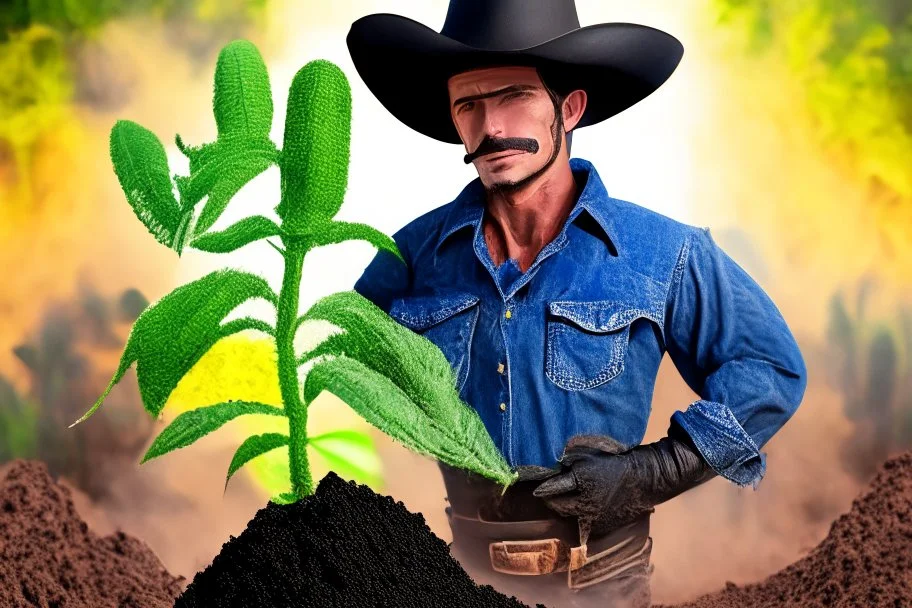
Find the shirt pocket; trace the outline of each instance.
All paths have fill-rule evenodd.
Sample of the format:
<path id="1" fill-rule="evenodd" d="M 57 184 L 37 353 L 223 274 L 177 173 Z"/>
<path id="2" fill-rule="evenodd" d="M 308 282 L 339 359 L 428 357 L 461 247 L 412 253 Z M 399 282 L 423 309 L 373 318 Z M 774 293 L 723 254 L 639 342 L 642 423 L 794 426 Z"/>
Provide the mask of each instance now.
<path id="1" fill-rule="evenodd" d="M 548 304 L 545 372 L 550 381 L 562 388 L 572 391 L 587 390 L 611 381 L 624 371 L 632 321 L 641 317 L 651 318 L 655 316 L 640 306 L 631 302 L 611 300 L 596 301 L 555 301 Z"/>
<path id="2" fill-rule="evenodd" d="M 461 392 L 469 372 L 469 358 L 471 343 L 479 313 L 479 297 L 469 293 L 453 293 L 444 295 L 413 296 L 393 300 L 389 315 L 400 324 L 425 337 L 437 346 L 444 354 L 456 376 L 456 390 Z"/>

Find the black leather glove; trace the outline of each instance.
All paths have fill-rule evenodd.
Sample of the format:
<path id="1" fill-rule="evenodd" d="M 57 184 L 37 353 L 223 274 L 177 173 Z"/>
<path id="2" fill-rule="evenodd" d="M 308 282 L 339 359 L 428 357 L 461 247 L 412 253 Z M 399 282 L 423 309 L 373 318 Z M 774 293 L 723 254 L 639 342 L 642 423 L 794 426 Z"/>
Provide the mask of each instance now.
<path id="1" fill-rule="evenodd" d="M 563 516 L 575 516 L 579 520 L 581 536 L 584 543 L 590 534 L 601 535 L 634 521 L 658 505 L 718 475 L 708 465 L 685 432 L 673 424 L 668 437 L 621 452 L 612 438 L 596 436 L 577 436 L 569 441 L 561 459 L 562 471 L 543 482 L 533 491 L 533 495 L 542 499 L 548 507 Z"/>

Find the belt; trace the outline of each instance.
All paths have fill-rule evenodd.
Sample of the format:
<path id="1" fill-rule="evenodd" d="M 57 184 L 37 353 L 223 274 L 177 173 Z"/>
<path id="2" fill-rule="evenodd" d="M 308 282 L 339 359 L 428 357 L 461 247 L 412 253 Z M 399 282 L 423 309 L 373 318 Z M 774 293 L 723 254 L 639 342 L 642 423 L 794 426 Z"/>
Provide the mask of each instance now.
<path id="1" fill-rule="evenodd" d="M 615 578 L 631 575 L 649 575 L 653 571 L 650 562 L 652 540 L 649 534 L 649 515 L 600 537 L 591 537 L 586 544 L 579 545 L 578 527 L 568 518 L 561 519 L 503 522 L 487 521 L 457 514 L 447 507 L 447 513 L 455 544 L 462 553 L 477 563 L 489 562 L 491 568 L 500 573 L 516 575 L 538 575 L 567 572 L 567 585 L 573 589 L 579 589 Z"/>
<path id="2" fill-rule="evenodd" d="M 567 572 L 567 585 L 572 589 L 580 589 L 605 581 L 639 575 L 648 578 L 652 571 L 650 563 L 652 540 L 649 534 L 650 513 L 631 523 L 599 537 L 590 536 L 585 544 L 581 544 L 577 519 L 558 516 L 530 493 L 539 483 L 517 483 L 502 494 L 497 485 L 482 478 L 440 463 L 451 506 L 446 511 L 457 551 L 477 567 L 483 566 L 500 573 L 523 576 Z"/>

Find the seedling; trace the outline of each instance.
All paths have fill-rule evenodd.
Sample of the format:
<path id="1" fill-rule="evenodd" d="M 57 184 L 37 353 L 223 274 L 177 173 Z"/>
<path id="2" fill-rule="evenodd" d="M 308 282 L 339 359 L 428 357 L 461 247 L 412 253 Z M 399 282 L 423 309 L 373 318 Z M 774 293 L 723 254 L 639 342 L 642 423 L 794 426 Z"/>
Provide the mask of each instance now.
<path id="1" fill-rule="evenodd" d="M 259 276 L 228 267 L 180 287 L 145 309 L 133 326 L 116 372 L 103 394 L 73 426 L 90 417 L 135 361 L 143 407 L 156 419 L 176 385 L 218 340 L 245 330 L 261 331 L 275 341 L 282 407 L 257 402 L 229 400 L 181 413 L 153 442 L 141 463 L 188 445 L 244 414 L 287 417 L 289 433 L 266 433 L 249 437 L 236 449 L 225 482 L 247 462 L 273 449 L 288 448 L 291 489 L 272 500 L 291 503 L 314 492 L 306 449 L 309 444 L 324 453 L 333 442 L 360 441 L 356 433 L 336 432 L 309 438 L 306 433 L 308 406 L 324 389 L 338 396 L 369 422 L 416 452 L 509 485 L 517 478 L 491 440 L 477 413 L 459 399 L 453 370 L 438 346 L 394 321 L 389 315 L 353 290 L 326 296 L 300 315 L 298 303 L 304 257 L 312 248 L 355 239 L 365 240 L 403 260 L 393 239 L 369 226 L 335 220 L 347 187 L 350 144 L 351 94 L 347 78 L 337 66 L 326 60 L 311 61 L 296 74 L 290 87 L 282 151 L 269 138 L 273 107 L 267 69 L 255 45 L 240 39 L 223 47 L 216 64 L 213 108 L 218 130 L 217 141 L 196 147 L 185 146 L 178 134 L 175 145 L 189 158 L 190 176 L 170 176 L 164 147 L 154 134 L 134 122 L 120 119 L 111 130 L 110 151 L 115 173 L 136 215 L 159 242 L 180 253 L 186 246 L 213 253 L 228 253 L 259 240 L 267 240 L 284 260 L 284 277 L 278 294 Z M 281 174 L 281 198 L 275 209 L 281 224 L 261 215 L 246 218 L 221 231 L 208 232 L 232 198 L 245 184 L 274 164 Z M 294 335 L 305 321 L 320 319 L 342 329 L 306 353 L 295 353 Z M 254 297 L 270 301 L 276 312 L 276 325 L 248 317 L 222 322 L 233 309 Z M 310 364 L 302 386 L 298 370 Z M 198 215 L 195 208 L 207 198 Z M 267 239 L 280 238 L 281 246 Z"/>

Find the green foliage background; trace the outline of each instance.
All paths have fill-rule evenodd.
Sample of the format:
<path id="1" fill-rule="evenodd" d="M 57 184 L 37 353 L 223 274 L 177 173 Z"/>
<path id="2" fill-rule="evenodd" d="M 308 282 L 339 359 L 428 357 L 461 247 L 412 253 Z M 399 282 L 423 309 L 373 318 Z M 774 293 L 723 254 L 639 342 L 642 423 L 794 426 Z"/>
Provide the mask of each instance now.
<path id="1" fill-rule="evenodd" d="M 240 35 L 246 27 L 262 25 L 269 0 L 4 0 L 0 5 L 0 141 L 0 164 L 12 164 L 17 183 L 27 180 L 35 145 L 69 111 L 77 84 L 74 60 L 80 47 L 93 41 L 106 23 L 117 18 L 140 17 L 158 20 L 181 32 L 175 37 L 191 56 L 204 57 L 226 40 Z"/>
<path id="2" fill-rule="evenodd" d="M 745 52 L 755 55 L 774 53 L 781 56 L 806 93 L 802 100 L 816 120 L 822 144 L 830 146 L 842 146 L 852 154 L 859 176 L 891 190 L 912 205 L 912 172 L 909 167 L 912 156 L 912 3 L 905 0 L 713 0 L 720 25 L 745 31 L 746 37 Z"/>

